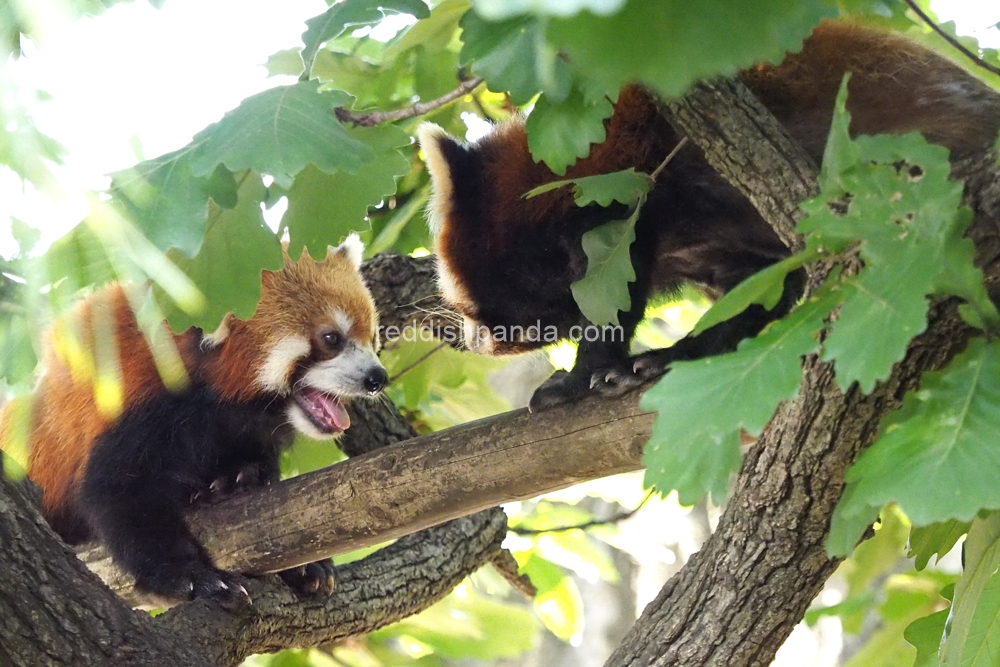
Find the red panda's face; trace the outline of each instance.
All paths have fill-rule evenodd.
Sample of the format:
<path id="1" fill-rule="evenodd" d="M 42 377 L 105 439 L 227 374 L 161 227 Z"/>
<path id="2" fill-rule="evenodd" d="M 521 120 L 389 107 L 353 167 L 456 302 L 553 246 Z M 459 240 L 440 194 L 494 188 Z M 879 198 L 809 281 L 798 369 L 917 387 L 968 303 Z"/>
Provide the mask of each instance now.
<path id="1" fill-rule="evenodd" d="M 282 271 L 264 273 L 261 300 L 253 317 L 245 323 L 247 333 L 255 339 L 263 355 L 254 380 L 257 387 L 287 399 L 286 416 L 295 428 L 311 438 L 324 439 L 334 437 L 351 425 L 345 405 L 351 398 L 374 396 L 386 385 L 387 375 L 377 356 L 379 344 L 377 317 L 372 299 L 359 274 L 362 248 L 358 236 L 352 235 L 343 245 L 330 251 L 323 261 L 315 262 L 305 252 L 297 263 L 287 260 Z"/>
<path id="2" fill-rule="evenodd" d="M 570 327 L 578 322 L 580 315 L 569 287 L 578 276 L 579 253 L 573 233 L 565 234 L 566 227 L 586 229 L 572 217 L 581 214 L 563 192 L 528 200 L 523 195 L 532 188 L 555 178 L 544 166 L 535 164 L 529 155 L 523 129 L 517 124 L 502 126 L 476 144 L 466 145 L 432 124 L 424 124 L 418 132 L 432 181 L 432 194 L 427 212 L 434 236 L 439 289 L 445 302 L 463 317 L 463 343 L 474 352 L 493 355 L 515 354 L 536 349 L 567 335 Z"/>

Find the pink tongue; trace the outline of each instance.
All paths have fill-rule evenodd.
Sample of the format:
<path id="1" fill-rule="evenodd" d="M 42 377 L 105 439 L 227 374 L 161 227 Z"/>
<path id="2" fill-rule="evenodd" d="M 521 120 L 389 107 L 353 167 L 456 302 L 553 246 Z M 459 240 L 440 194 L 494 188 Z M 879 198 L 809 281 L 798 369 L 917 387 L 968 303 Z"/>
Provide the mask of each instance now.
<path id="1" fill-rule="evenodd" d="M 342 431 L 347 429 L 350 425 L 350 418 L 344 406 L 334 397 L 310 388 L 302 389 L 302 395 L 308 404 L 314 416 L 331 430 Z"/>

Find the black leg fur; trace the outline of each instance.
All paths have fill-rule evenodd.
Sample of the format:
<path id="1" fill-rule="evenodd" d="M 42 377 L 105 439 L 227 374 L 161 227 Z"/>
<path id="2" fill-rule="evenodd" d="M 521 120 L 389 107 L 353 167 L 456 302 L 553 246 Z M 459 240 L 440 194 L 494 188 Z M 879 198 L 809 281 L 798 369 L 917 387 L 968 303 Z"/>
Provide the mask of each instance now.
<path id="1" fill-rule="evenodd" d="M 777 305 L 770 311 L 754 303 L 737 316 L 712 327 L 698 335 L 684 338 L 671 347 L 654 350 L 631 357 L 627 356 L 627 344 L 644 312 L 647 299 L 632 297 L 633 309 L 621 316 L 620 320 L 626 332 L 625 344 L 600 343 L 580 345 L 576 364 L 570 372 L 557 372 L 536 391 L 529 403 L 530 411 L 536 412 L 583 396 L 592 391 L 607 396 L 621 395 L 665 374 L 673 361 L 698 359 L 735 350 L 740 341 L 756 335 L 769 323 L 786 315 L 803 294 L 805 273 L 799 269 L 786 277 L 782 297 Z"/>
<path id="2" fill-rule="evenodd" d="M 277 471 L 278 452 L 291 438 L 281 416 L 267 405 L 238 405 L 219 402 L 206 389 L 196 389 L 181 395 L 167 395 L 128 413 L 104 435 L 91 454 L 77 500 L 81 513 L 121 567 L 135 576 L 138 588 L 169 599 L 180 600 L 211 596 L 227 603 L 247 599 L 241 576 L 217 569 L 204 549 L 191 535 L 183 516 L 194 495 L 209 488 L 214 480 L 251 466 L 267 471 Z"/>
<path id="3" fill-rule="evenodd" d="M 620 374 L 630 373 L 629 344 L 639 323 L 643 319 L 651 285 L 652 269 L 656 256 L 655 230 L 647 224 L 636 226 L 636 240 L 632 246 L 630 254 L 637 279 L 628 285 L 631 307 L 629 311 L 619 313 L 619 329 L 608 327 L 598 333 L 586 319 L 580 324 L 597 339 L 590 341 L 585 338 L 579 342 L 576 363 L 570 372 L 559 371 L 554 374 L 535 391 L 529 402 L 529 410 L 535 412 L 588 395 L 599 383 L 596 378 Z"/>

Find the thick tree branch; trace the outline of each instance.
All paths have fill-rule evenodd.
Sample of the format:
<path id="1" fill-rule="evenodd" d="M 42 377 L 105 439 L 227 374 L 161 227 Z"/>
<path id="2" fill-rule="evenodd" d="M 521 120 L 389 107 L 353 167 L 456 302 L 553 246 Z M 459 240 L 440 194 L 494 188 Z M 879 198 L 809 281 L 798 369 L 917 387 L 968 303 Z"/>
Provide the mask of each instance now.
<path id="1" fill-rule="evenodd" d="M 36 498 L 30 497 L 32 486 L 15 484 L 0 471 L 0 665 L 15 667 L 61 666 L 80 667 L 115 665 L 141 667 L 153 664 L 168 667 L 208 666 L 212 664 L 203 654 L 157 629 L 150 617 L 135 612 L 96 578 L 53 533 L 39 512 Z"/>
<path id="2" fill-rule="evenodd" d="M 818 191 L 816 166 L 802 148 L 744 84 L 734 79 L 718 79 L 697 83 L 690 92 L 679 100 L 661 103 L 660 108 L 671 124 L 701 148 L 710 164 L 724 177 L 746 195 L 787 246 L 794 251 L 802 250 L 802 242 L 794 227 L 802 216 L 797 203 L 814 196 Z"/>
<path id="3" fill-rule="evenodd" d="M 844 473 L 857 454 L 874 439 L 880 418 L 898 405 L 904 392 L 916 386 L 923 371 L 940 367 L 964 347 L 971 331 L 957 316 L 953 301 L 932 306 L 928 331 L 914 340 L 904 361 L 896 365 L 890 378 L 865 397 L 854 387 L 845 396 L 835 384 L 831 366 L 808 357 L 798 398 L 783 404 L 757 444 L 750 449 L 716 532 L 676 577 L 670 579 L 605 665 L 609 667 L 732 665 L 742 667 L 767 665 L 838 563 L 826 555 L 824 547 L 831 515 L 842 491 Z M 794 203 L 816 192 L 815 171 L 801 160 L 805 153 L 790 143 L 786 134 L 740 83 L 715 82 L 699 85 L 686 99 L 666 107 L 666 113 L 703 149 L 710 162 L 747 194 L 786 243 L 794 242 L 794 223 L 800 215 Z M 966 188 L 977 215 L 972 235 L 990 284 L 998 279 L 997 255 L 1000 250 L 1000 173 L 992 153 L 956 165 L 956 175 L 971 175 Z"/>

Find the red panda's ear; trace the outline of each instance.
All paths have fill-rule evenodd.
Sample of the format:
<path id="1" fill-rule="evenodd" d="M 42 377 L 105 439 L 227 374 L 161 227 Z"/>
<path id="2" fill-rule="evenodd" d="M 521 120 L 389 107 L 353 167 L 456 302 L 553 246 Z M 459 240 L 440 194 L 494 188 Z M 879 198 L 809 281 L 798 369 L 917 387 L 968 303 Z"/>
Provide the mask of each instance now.
<path id="1" fill-rule="evenodd" d="M 338 246 L 331 251 L 342 255 L 348 258 L 356 269 L 360 267 L 362 262 L 364 250 L 364 245 L 360 238 L 355 232 L 346 237 L 344 241 Z"/>
<path id="2" fill-rule="evenodd" d="M 453 208 L 453 201 L 457 196 L 456 191 L 460 190 L 463 182 L 468 182 L 467 178 L 474 158 L 472 149 L 433 123 L 425 122 L 418 127 L 417 135 L 431 179 L 431 195 L 428 210 L 428 217 L 432 233 L 436 236 Z"/>

